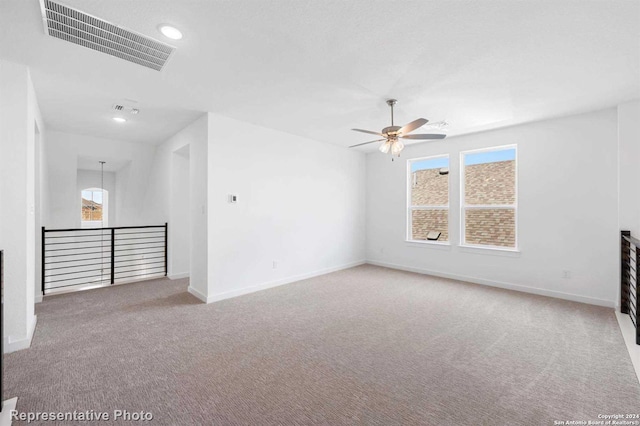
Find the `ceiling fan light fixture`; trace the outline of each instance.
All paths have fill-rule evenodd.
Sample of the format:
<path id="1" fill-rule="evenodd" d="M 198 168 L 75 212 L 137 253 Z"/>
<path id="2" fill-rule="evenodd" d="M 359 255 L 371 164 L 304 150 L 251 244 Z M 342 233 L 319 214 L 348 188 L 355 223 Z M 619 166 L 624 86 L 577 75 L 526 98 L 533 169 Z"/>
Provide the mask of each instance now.
<path id="1" fill-rule="evenodd" d="M 399 140 L 395 140 L 397 141 L 394 141 L 391 147 L 391 151 L 392 155 L 394 155 L 399 156 L 399 155 L 404 148 L 404 144 Z"/>
<path id="2" fill-rule="evenodd" d="M 392 144 L 390 140 L 387 139 L 379 148 L 380 151 L 385 154 L 389 152 Z"/>

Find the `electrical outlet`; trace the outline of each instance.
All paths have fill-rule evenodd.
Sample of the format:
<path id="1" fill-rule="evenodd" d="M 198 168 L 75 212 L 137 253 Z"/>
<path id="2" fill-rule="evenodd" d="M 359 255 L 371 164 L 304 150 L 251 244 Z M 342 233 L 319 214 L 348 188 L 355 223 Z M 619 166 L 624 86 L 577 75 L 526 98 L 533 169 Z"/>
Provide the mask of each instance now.
<path id="1" fill-rule="evenodd" d="M 278 267 L 278 262 L 274 260 L 272 263 L 272 265 L 273 269 L 277 269 Z"/>
<path id="2" fill-rule="evenodd" d="M 571 271 L 567 270 L 563 270 L 562 273 L 562 278 L 566 279 L 570 279 L 571 277 Z"/>
<path id="3" fill-rule="evenodd" d="M 237 195 L 231 194 L 229 194 L 228 197 L 228 202 L 231 203 L 237 203 Z"/>

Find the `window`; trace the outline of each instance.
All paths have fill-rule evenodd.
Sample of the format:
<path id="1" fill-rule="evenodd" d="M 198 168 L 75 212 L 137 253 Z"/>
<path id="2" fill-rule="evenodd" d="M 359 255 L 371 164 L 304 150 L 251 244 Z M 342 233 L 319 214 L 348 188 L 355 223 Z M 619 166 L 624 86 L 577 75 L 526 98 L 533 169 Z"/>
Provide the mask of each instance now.
<path id="1" fill-rule="evenodd" d="M 108 226 L 108 191 L 98 188 L 88 188 L 81 191 L 81 223 L 82 227 L 99 227 Z"/>
<path id="2" fill-rule="evenodd" d="M 516 225 L 517 221 L 517 175 L 516 162 L 517 154 L 515 145 L 461 153 L 462 174 L 461 203 L 462 210 L 461 215 L 462 244 L 465 245 L 507 249 L 516 249 L 517 245 Z"/>
<path id="3" fill-rule="evenodd" d="M 408 160 L 408 224 L 407 237 L 408 241 L 428 241 L 449 242 L 449 156 L 444 156 Z"/>

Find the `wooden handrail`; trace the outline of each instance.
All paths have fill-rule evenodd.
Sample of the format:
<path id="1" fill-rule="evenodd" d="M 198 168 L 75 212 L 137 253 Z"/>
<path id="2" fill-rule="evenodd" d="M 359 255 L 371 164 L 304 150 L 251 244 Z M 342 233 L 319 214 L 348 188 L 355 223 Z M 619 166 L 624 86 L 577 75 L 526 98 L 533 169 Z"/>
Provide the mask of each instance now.
<path id="1" fill-rule="evenodd" d="M 624 235 L 623 233 L 622 238 L 623 238 L 628 242 L 631 244 L 635 245 L 636 247 L 640 248 L 640 239 L 635 238 L 630 235 Z"/>

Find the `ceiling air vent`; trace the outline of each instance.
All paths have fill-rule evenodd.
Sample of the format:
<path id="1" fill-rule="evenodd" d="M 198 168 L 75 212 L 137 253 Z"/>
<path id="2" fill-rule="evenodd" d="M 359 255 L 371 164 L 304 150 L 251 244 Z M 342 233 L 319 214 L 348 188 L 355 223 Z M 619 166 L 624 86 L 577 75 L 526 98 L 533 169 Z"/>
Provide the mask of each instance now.
<path id="1" fill-rule="evenodd" d="M 174 50 L 174 47 L 115 25 L 77 10 L 49 0 L 40 0 L 45 28 L 45 32 L 54 37 L 120 58 L 156 70 L 160 72 Z"/>
<path id="2" fill-rule="evenodd" d="M 116 111 L 129 113 L 134 115 L 139 113 L 140 111 L 139 109 L 134 107 L 120 104 L 115 104 L 111 107 Z"/>

